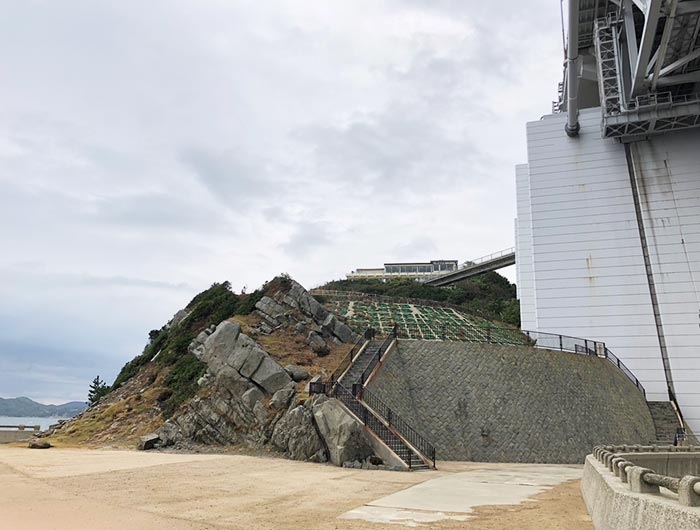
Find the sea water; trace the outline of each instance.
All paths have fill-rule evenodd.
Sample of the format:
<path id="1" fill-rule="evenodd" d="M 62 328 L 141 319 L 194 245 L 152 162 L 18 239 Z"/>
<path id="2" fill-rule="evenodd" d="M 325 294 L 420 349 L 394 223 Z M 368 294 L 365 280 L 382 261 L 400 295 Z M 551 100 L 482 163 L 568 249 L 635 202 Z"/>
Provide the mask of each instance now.
<path id="1" fill-rule="evenodd" d="M 12 417 L 0 416 L 0 425 L 5 425 L 14 426 L 21 425 L 30 426 L 39 425 L 42 430 L 46 430 L 49 426 L 57 423 L 61 419 L 65 419 L 67 418 L 47 417 Z"/>

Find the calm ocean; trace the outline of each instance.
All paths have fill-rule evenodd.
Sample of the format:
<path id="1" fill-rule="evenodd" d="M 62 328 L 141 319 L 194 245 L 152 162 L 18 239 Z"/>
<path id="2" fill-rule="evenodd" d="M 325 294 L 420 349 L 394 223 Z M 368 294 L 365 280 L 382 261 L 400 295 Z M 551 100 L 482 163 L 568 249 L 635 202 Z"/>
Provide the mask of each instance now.
<path id="1" fill-rule="evenodd" d="M 46 429 L 51 425 L 57 423 L 59 419 L 64 419 L 66 418 L 44 417 L 10 417 L 0 416 L 0 425 L 40 425 L 42 430 Z"/>

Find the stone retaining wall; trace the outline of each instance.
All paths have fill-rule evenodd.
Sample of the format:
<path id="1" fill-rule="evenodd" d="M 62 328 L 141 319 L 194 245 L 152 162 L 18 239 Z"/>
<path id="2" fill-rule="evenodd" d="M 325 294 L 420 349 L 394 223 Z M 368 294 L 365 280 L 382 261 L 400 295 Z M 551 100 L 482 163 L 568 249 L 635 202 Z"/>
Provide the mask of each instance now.
<path id="1" fill-rule="evenodd" d="M 608 443 L 647 443 L 655 439 L 654 424 L 643 396 L 622 372 L 604 359 L 593 356 L 551 351 L 519 346 L 456 342 L 399 340 L 398 346 L 386 359 L 369 385 L 370 390 L 407 421 L 436 448 L 438 459 L 507 462 L 581 463 L 594 446 L 604 439 Z"/>

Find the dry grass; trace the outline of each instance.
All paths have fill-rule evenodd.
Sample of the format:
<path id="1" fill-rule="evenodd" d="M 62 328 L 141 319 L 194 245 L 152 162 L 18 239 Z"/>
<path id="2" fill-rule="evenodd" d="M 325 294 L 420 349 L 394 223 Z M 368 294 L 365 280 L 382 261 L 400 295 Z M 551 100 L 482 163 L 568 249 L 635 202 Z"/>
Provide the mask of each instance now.
<path id="1" fill-rule="evenodd" d="M 157 398 L 165 389 L 162 382 L 168 370 L 159 371 L 155 365 L 149 365 L 142 372 L 105 398 L 100 404 L 88 410 L 51 436 L 46 440 L 58 447 L 134 447 L 140 437 L 157 429 L 163 422 Z"/>
<path id="2" fill-rule="evenodd" d="M 328 355 L 321 357 L 314 353 L 306 343 L 306 334 L 296 334 L 292 327 L 275 329 L 271 335 L 258 335 L 254 338 L 266 352 L 282 366 L 293 364 L 304 367 L 312 377 L 317 374 L 330 375 L 352 348 L 352 344 L 336 344 L 332 341 L 327 341 L 331 351 Z M 241 324 L 243 333 L 250 334 L 252 327 L 260 323 L 261 318 L 251 313 L 251 315 L 237 316 L 231 319 Z"/>

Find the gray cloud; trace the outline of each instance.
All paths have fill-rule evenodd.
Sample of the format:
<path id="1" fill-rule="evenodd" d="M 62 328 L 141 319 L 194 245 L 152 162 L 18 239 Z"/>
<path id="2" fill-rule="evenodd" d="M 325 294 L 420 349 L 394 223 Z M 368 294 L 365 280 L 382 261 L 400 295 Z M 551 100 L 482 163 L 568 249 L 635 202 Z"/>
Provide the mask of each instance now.
<path id="1" fill-rule="evenodd" d="M 0 227 L 0 337 L 0 362 L 9 375 L 0 381 L 0 393 L 65 400 L 85 397 L 83 378 L 114 377 L 119 367 L 142 349 L 148 330 L 159 327 L 199 291 L 222 279 L 251 289 L 283 270 L 309 286 L 340 277 L 353 268 L 401 259 L 468 258 L 512 245 L 514 206 L 513 165 L 525 159 L 524 122 L 547 112 L 559 80 L 561 60 L 558 8 L 549 1 L 361 0 L 328 3 L 156 0 L 147 3 L 68 0 L 61 2 L 11 2 L 0 17 L 0 62 L 9 73 L 0 85 Z"/>

